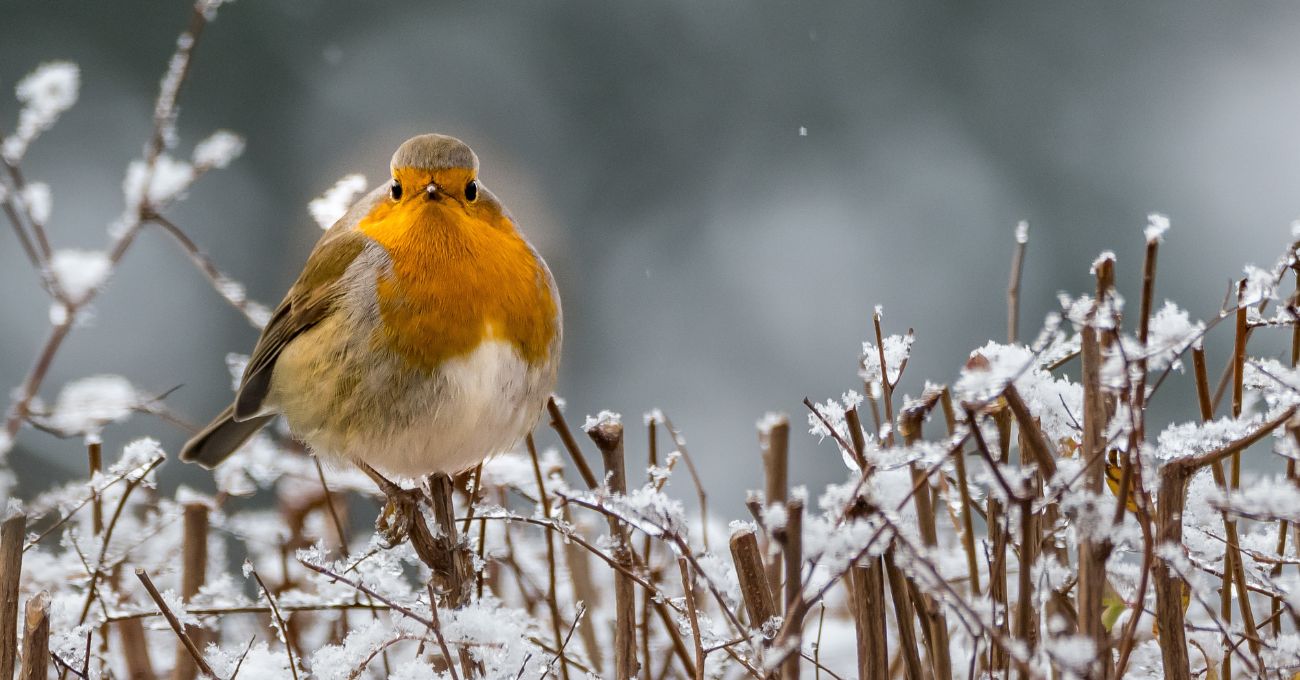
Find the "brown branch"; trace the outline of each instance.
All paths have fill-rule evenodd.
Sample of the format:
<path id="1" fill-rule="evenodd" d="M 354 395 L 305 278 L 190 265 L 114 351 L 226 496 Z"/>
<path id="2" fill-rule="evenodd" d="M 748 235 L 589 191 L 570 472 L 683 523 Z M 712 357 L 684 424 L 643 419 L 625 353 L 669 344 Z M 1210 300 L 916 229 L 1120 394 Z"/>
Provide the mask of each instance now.
<path id="1" fill-rule="evenodd" d="M 557 565 L 554 542 L 551 532 L 544 532 L 548 570 L 546 602 L 549 612 L 556 646 L 563 649 L 563 628 L 557 600 Z M 534 439 L 530 432 L 525 439 L 530 456 L 537 486 L 540 506 L 544 517 L 551 518 L 551 503 L 546 488 Z M 569 670 L 567 661 L 562 654 L 557 656 L 560 661 L 561 675 L 565 680 L 569 680 Z"/>
<path id="2" fill-rule="evenodd" d="M 741 592 L 750 620 L 750 626 L 754 629 L 762 630 L 768 621 L 776 615 L 776 606 L 764 572 L 763 562 L 754 530 L 745 529 L 734 533 L 730 540 L 730 548 Z"/>
<path id="3" fill-rule="evenodd" d="M 254 328 L 261 328 L 266 320 L 259 317 L 257 311 L 266 309 L 243 296 L 234 297 L 222 289 L 235 282 L 222 273 L 213 262 L 184 231 L 164 216 L 151 212 L 146 214 L 147 222 L 158 225 L 181 247 L 194 265 L 204 276 L 216 292 L 244 316 Z"/>
<path id="4" fill-rule="evenodd" d="M 281 613 L 280 609 L 271 592 L 261 577 L 255 569 L 250 569 L 251 573 L 267 601 L 277 627 L 284 643 L 293 680 L 298 680 L 297 662 L 294 655 L 293 646 L 293 640 L 286 621 Z"/>
<path id="5" fill-rule="evenodd" d="M 1014 249 L 1007 293 L 1008 319 L 1007 332 L 1008 342 L 1014 344 L 1018 341 L 1019 297 L 1024 259 L 1026 254 L 1028 239 L 1028 223 L 1023 221 L 1017 225 L 1016 238 L 1016 244 Z"/>
<path id="6" fill-rule="evenodd" d="M 23 513 L 12 513 L 0 525 L 0 678 L 12 678 L 16 664 L 18 637 L 19 589 L 22 566 L 22 551 L 27 518 Z"/>
<path id="7" fill-rule="evenodd" d="M 206 580 L 207 558 L 207 544 L 209 524 L 208 507 L 201 503 L 193 503 L 183 506 L 182 573 L 180 594 L 183 602 L 187 604 L 193 596 L 197 594 Z M 190 680 L 196 676 L 198 668 L 193 662 L 183 639 L 176 649 L 173 676 L 174 680 Z M 190 636 L 193 645 L 204 646 L 207 637 L 206 632 L 200 629 L 192 632 Z"/>
<path id="8" fill-rule="evenodd" d="M 677 561 L 683 587 L 685 602 L 691 627 L 695 653 L 695 672 L 692 680 L 703 680 L 705 665 L 705 653 L 699 628 L 699 621 L 693 582 L 689 562 L 684 556 L 678 556 Z"/>
<path id="9" fill-rule="evenodd" d="M 219 677 L 211 668 L 203 657 L 196 644 L 185 631 L 183 626 L 177 617 L 170 609 L 146 572 L 143 568 L 136 568 L 135 573 L 179 639 L 194 662 L 199 671 L 214 678 Z"/>
<path id="10" fill-rule="evenodd" d="M 635 601 L 632 581 L 623 572 L 615 572 L 615 625 L 614 638 L 615 680 L 630 680 L 636 676 L 639 666 L 637 659 L 635 621 Z M 588 434 L 601 452 L 611 494 L 625 495 L 627 491 L 623 451 L 623 429 L 621 423 L 607 419 L 588 430 Z M 626 534 L 620 521 L 611 514 L 608 518 L 610 534 L 615 541 L 614 558 L 625 566 L 632 562 Z"/>
<path id="11" fill-rule="evenodd" d="M 50 633 L 49 608 L 51 599 L 48 591 L 42 591 L 27 600 L 25 611 L 25 632 L 23 642 L 23 663 L 21 680 L 46 680 L 50 655 L 49 643 Z"/>
<path id="12" fill-rule="evenodd" d="M 550 419 L 550 425 L 556 432 L 579 472 L 588 489 L 594 489 L 599 486 L 599 482 L 587 462 L 571 432 L 553 395 L 547 400 L 547 408 Z"/>

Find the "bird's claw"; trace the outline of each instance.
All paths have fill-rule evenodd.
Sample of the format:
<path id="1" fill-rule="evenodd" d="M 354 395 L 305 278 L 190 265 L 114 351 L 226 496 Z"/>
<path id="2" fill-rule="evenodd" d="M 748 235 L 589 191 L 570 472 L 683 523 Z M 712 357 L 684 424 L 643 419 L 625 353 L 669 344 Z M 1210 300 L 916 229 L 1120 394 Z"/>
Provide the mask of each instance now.
<path id="1" fill-rule="evenodd" d="M 420 489 L 404 489 L 394 486 L 384 490 L 388 500 L 376 521 L 376 530 L 384 542 L 386 548 L 392 548 L 407 540 L 411 533 L 411 528 L 414 523 L 423 520 L 419 505 L 424 496 Z"/>

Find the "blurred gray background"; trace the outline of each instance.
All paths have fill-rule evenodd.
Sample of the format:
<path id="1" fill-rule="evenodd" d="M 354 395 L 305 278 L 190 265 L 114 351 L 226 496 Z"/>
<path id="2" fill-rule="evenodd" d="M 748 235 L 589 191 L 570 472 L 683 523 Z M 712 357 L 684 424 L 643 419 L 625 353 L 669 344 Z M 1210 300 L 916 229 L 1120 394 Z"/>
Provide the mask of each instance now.
<path id="1" fill-rule="evenodd" d="M 245 135 L 249 150 L 233 167 L 207 177 L 170 216 L 257 300 L 274 306 L 320 234 L 305 204 L 349 171 L 381 182 L 391 150 L 410 134 L 437 131 L 460 136 L 481 155 L 484 180 L 505 200 L 558 276 L 566 313 L 566 346 L 560 387 L 572 422 L 605 407 L 627 415 L 632 455 L 643 455 L 640 413 L 660 406 L 677 422 L 725 514 L 741 517 L 743 490 L 761 485 L 754 421 L 771 409 L 793 414 L 793 480 L 817 485 L 845 474 L 837 452 L 805 434 L 803 396 L 821 400 L 859 386 L 855 364 L 876 303 L 884 304 L 889 333 L 915 328 L 918 340 L 903 391 L 917 393 L 921 379 L 952 381 L 971 348 L 1005 336 L 1005 291 L 1014 223 L 1031 221 L 1022 328 L 1031 337 L 1060 290 L 1089 290 L 1088 265 L 1099 250 L 1116 249 L 1123 288 L 1134 300 L 1146 213 L 1166 211 L 1175 225 L 1163 249 L 1157 296 L 1176 299 L 1198 316 L 1212 315 L 1242 263 L 1270 264 L 1281 251 L 1300 208 L 1300 4 L 1291 3 L 1055 2 L 673 2 L 383 3 L 241 0 L 225 7 L 203 36 L 181 107 L 181 154 L 216 127 Z M 41 61 L 70 58 L 82 66 L 82 100 L 28 156 L 26 174 L 53 187 L 55 247 L 103 248 L 107 223 L 121 210 L 123 166 L 144 144 L 157 82 L 189 10 L 186 2 L 107 3 L 4 3 L 0 45 L 0 128 L 13 128 L 12 85 Z M 161 232 L 145 234 L 99 300 L 92 325 L 78 330 L 58 358 L 44 393 L 50 399 L 69 378 L 118 372 L 149 391 L 183 385 L 167 401 L 196 423 L 213 415 L 231 396 L 225 354 L 249 351 L 257 333 L 216 294 Z M 47 305 L 7 226 L 0 239 L 0 385 L 17 386 L 46 332 Z M 85 465 L 80 443 L 26 431 L 13 455 L 24 482 Z M 106 434 L 110 452 L 135 435 L 158 435 L 173 452 L 185 435 L 156 419 L 139 418 Z M 163 476 L 201 485 L 205 473 L 171 462 Z"/>

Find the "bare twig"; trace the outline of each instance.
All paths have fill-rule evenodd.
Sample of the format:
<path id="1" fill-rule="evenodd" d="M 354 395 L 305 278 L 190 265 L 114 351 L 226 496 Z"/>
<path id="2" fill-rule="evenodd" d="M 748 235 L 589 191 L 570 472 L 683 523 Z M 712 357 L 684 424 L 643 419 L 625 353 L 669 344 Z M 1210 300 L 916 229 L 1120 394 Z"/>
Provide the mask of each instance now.
<path id="1" fill-rule="evenodd" d="M 700 632 L 698 615 L 691 570 L 688 560 L 680 555 L 677 560 L 682 583 L 695 652 L 695 669 L 694 680 L 703 680 L 705 665 L 705 653 Z"/>
<path id="2" fill-rule="evenodd" d="M 135 573 L 179 639 L 200 672 L 215 678 L 219 677 L 211 668 L 206 661 L 192 638 L 185 632 L 184 627 L 176 616 L 170 609 L 146 572 L 143 568 L 136 568 Z"/>
<path id="3" fill-rule="evenodd" d="M 23 513 L 13 513 L 4 519 L 0 527 L 0 679 L 13 678 L 18 649 L 18 630 L 19 588 L 22 565 L 22 549 L 27 518 Z"/>
<path id="4" fill-rule="evenodd" d="M 298 666 L 293 649 L 293 640 L 290 634 L 288 626 L 272 593 L 256 570 L 252 568 L 251 572 L 262 594 L 266 598 L 278 631 L 284 644 L 293 680 L 298 680 Z"/>
<path id="5" fill-rule="evenodd" d="M 48 674 L 50 626 L 49 616 L 50 594 L 46 591 L 42 591 L 27 600 L 25 612 L 25 632 L 23 642 L 23 664 L 21 676 L 22 680 L 46 680 Z"/>
<path id="6" fill-rule="evenodd" d="M 632 580 L 620 571 L 615 573 L 615 597 L 616 613 L 614 637 L 615 675 L 616 680 L 630 680 L 636 676 L 639 666 L 637 659 L 635 623 L 635 603 Z M 600 449 L 604 462 L 610 493 L 623 495 L 627 492 L 623 453 L 623 431 L 621 423 L 613 420 L 605 420 L 588 430 L 588 434 Z M 625 566 L 632 562 L 626 534 L 621 523 L 612 514 L 609 519 L 610 534 L 615 540 L 614 558 Z"/>

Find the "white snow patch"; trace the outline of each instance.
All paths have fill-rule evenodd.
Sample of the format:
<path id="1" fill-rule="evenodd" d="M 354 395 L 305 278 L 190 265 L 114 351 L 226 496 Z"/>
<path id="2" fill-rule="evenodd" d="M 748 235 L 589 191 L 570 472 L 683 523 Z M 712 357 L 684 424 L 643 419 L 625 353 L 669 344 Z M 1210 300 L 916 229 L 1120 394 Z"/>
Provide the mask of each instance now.
<path id="1" fill-rule="evenodd" d="M 141 400 L 141 394 L 123 376 L 106 374 L 79 379 L 64 386 L 57 397 L 54 409 L 48 419 L 51 426 L 60 431 L 71 433 L 94 433 L 106 424 L 126 419 Z"/>
<path id="2" fill-rule="evenodd" d="M 105 252 L 73 249 L 65 249 L 54 252 L 49 265 L 51 271 L 61 290 L 74 301 L 82 300 L 92 291 L 100 286 L 110 274 L 112 265 L 108 256 Z"/>
<path id="3" fill-rule="evenodd" d="M 358 197 L 367 190 L 367 180 L 362 174 L 349 174 L 340 179 L 329 189 L 308 204 L 308 210 L 321 229 L 327 229 L 343 216 Z"/>
<path id="4" fill-rule="evenodd" d="M 32 182 L 25 185 L 19 195 L 21 202 L 32 221 L 38 225 L 46 225 L 51 215 L 52 205 L 51 193 L 48 185 L 42 182 Z"/>
<path id="5" fill-rule="evenodd" d="M 622 416 L 618 413 L 606 410 L 602 410 L 595 416 L 588 415 L 584 421 L 583 430 L 589 432 L 599 427 L 607 424 L 622 425 Z"/>
<path id="6" fill-rule="evenodd" d="M 148 204 L 155 207 L 161 207 L 181 196 L 195 178 L 194 168 L 189 162 L 175 159 L 166 154 L 161 154 L 156 158 L 152 171 L 147 163 L 142 160 L 132 161 L 128 168 L 123 188 L 128 208 L 137 209 L 147 200 Z"/>
<path id="7" fill-rule="evenodd" d="M 210 168 L 224 168 L 241 155 L 245 148 L 245 141 L 241 136 L 226 130 L 218 130 L 210 135 L 196 146 L 192 156 L 193 165 L 197 167 Z"/>
<path id="8" fill-rule="evenodd" d="M 1170 226 L 1170 221 L 1167 216 L 1159 213 L 1152 213 L 1148 215 L 1148 223 L 1144 230 L 1144 235 L 1147 243 L 1163 241 L 1164 236 Z"/>
<path id="9" fill-rule="evenodd" d="M 16 88 L 17 98 L 23 105 L 14 134 L 4 139 L 2 152 L 6 160 L 15 164 L 22 158 L 31 142 L 41 133 L 53 126 L 59 116 L 77 101 L 80 82 L 79 68 L 75 63 L 64 61 L 44 63 L 20 81 Z"/>

